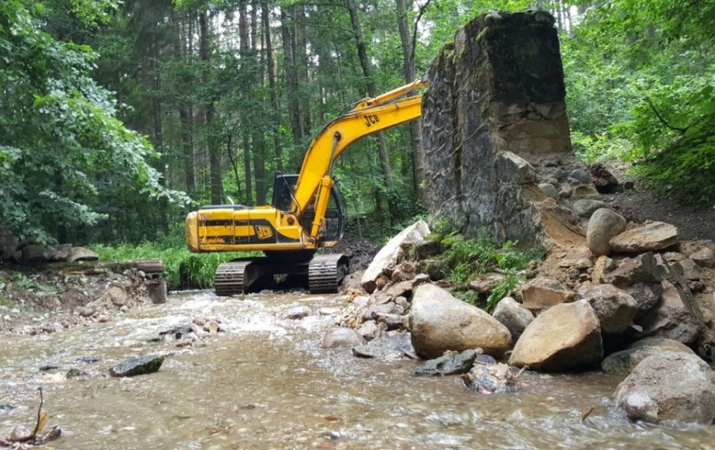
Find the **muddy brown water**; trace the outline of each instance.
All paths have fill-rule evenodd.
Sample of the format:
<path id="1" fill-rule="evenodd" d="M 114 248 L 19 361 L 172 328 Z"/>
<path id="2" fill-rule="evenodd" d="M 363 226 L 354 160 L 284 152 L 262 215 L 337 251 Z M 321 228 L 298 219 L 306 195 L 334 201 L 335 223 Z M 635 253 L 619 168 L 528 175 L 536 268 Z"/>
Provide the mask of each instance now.
<path id="1" fill-rule="evenodd" d="M 136 309 L 111 323 L 90 325 L 51 335 L 4 337 L 0 349 L 0 436 L 7 437 L 17 423 L 33 427 L 39 399 L 37 388 L 42 386 L 49 426 L 60 425 L 64 436 L 48 445 L 56 449 L 548 449 L 700 449 L 715 448 L 715 426 L 698 426 L 678 428 L 631 424 L 614 410 L 611 395 L 621 378 L 595 373 L 553 376 L 531 373 L 522 374 L 523 389 L 520 393 L 483 396 L 465 389 L 458 378 L 411 378 L 410 373 L 417 363 L 407 359 L 357 359 L 346 349 L 321 349 L 323 334 L 335 321 L 336 315 L 319 315 L 320 307 L 345 305 L 345 297 L 328 296 L 256 294 L 243 298 L 219 298 L 208 292 L 171 295 L 168 304 Z M 196 318 L 218 318 L 226 332 L 203 335 L 192 347 L 178 348 L 175 342 L 150 342 L 161 331 L 185 324 Z M 172 352 L 158 373 L 125 379 L 109 378 L 108 368 L 130 356 Z M 314 313 L 301 320 L 282 319 L 281 313 L 294 305 L 308 305 Z M 64 374 L 71 368 L 86 372 L 89 379 L 65 379 Z M 39 367 L 51 365 L 59 368 L 42 372 Z M 593 409 L 584 422 L 581 414 Z"/>

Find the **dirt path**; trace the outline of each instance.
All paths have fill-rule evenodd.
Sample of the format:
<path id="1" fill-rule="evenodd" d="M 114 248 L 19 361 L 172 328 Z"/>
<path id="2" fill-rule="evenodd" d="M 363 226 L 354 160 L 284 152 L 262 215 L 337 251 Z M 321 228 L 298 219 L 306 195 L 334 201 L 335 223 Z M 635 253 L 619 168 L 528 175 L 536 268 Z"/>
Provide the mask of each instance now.
<path id="1" fill-rule="evenodd" d="M 625 174 L 626 166 L 620 165 L 609 165 L 609 169 L 621 184 L 631 180 L 635 187 L 620 193 L 604 195 L 603 200 L 609 204 L 614 210 L 630 221 L 641 222 L 647 220 L 660 221 L 677 226 L 680 240 L 697 240 L 706 239 L 715 241 L 715 205 L 706 205 L 694 207 L 690 206 L 684 206 L 668 199 L 660 198 L 652 191 L 648 190 L 644 182 L 635 180 Z"/>

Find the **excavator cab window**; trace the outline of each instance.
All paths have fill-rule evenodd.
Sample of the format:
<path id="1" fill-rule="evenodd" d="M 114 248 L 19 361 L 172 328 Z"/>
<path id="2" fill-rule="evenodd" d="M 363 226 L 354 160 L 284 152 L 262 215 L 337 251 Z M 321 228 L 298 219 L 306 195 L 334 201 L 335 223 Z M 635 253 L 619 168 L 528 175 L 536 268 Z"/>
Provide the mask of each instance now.
<path id="1" fill-rule="evenodd" d="M 328 206 L 325 216 L 325 225 L 320 237 L 320 241 L 337 241 L 343 238 L 346 221 L 346 211 L 344 201 L 339 189 L 337 180 L 334 179 L 334 183 L 332 188 Z M 298 174 L 280 174 L 275 177 L 272 198 L 272 206 L 279 210 L 286 212 L 290 211 L 293 198 L 293 192 L 298 180 Z M 300 216 L 300 220 L 302 227 L 306 230 L 310 230 L 315 216 L 312 204 Z"/>

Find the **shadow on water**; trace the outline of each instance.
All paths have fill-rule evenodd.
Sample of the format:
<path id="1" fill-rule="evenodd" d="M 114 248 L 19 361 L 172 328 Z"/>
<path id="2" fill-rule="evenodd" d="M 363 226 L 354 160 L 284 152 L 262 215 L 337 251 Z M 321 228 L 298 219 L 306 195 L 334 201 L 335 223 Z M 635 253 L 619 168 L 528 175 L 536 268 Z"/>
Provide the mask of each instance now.
<path id="1" fill-rule="evenodd" d="M 57 449 L 292 449 L 315 448 L 354 449 L 550 449 L 714 448 L 715 434 L 713 427 L 671 428 L 630 424 L 613 410 L 611 395 L 620 379 L 598 373 L 553 376 L 531 373 L 522 374 L 524 387 L 520 393 L 483 396 L 467 391 L 458 378 L 413 378 L 409 375 L 417 363 L 407 359 L 395 361 L 357 359 L 346 349 L 321 349 L 324 332 L 334 324 L 336 316 L 319 314 L 319 307 L 345 305 L 345 297 L 298 295 L 250 295 L 245 298 L 218 298 L 205 291 L 171 296 L 169 303 L 134 311 L 109 324 L 97 324 L 51 335 L 8 337 L 0 348 L 0 435 L 5 437 L 16 424 L 33 425 L 38 401 L 37 387 L 42 386 L 50 425 L 60 425 L 65 435 L 50 445 Z M 171 353 L 158 373 L 125 379 L 109 378 L 108 368 L 128 357 L 148 353 Z M 177 347 L 178 341 L 153 342 L 161 331 L 187 324 L 198 318 L 217 320 L 225 332 L 199 335 L 191 346 Z M 283 319 L 281 313 L 295 304 L 308 306 L 313 314 L 300 320 Z M 73 367 L 85 375 L 68 381 L 64 375 Z M 582 414 L 592 408 L 593 412 L 582 422 Z M 58 368 L 41 371 L 46 366 Z"/>

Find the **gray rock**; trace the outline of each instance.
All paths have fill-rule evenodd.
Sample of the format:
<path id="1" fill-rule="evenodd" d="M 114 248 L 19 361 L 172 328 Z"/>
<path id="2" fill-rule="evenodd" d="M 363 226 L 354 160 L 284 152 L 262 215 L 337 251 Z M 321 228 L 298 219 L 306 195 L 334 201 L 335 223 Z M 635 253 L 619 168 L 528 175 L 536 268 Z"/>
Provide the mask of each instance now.
<path id="1" fill-rule="evenodd" d="M 591 199 L 579 199 L 573 203 L 572 207 L 577 216 L 588 219 L 597 210 L 603 208 L 610 209 L 608 205 L 602 201 Z"/>
<path id="2" fill-rule="evenodd" d="M 516 342 L 523 333 L 527 326 L 533 321 L 534 317 L 531 311 L 521 306 L 516 300 L 511 297 L 504 297 L 497 305 L 493 313 L 494 318 L 507 327 L 511 334 L 513 342 Z"/>
<path id="3" fill-rule="evenodd" d="M 22 263 L 25 265 L 37 265 L 44 264 L 50 261 L 52 256 L 53 252 L 49 247 L 43 245 L 35 244 L 25 246 L 22 250 Z"/>
<path id="4" fill-rule="evenodd" d="M 573 171 L 569 172 L 568 177 L 576 180 L 581 183 L 590 183 L 591 181 L 589 172 L 587 170 L 580 168 L 572 170 Z"/>
<path id="5" fill-rule="evenodd" d="M 388 303 L 371 305 L 365 310 L 362 317 L 364 321 L 375 319 L 377 314 L 395 314 L 399 315 L 404 313 L 404 308 L 401 307 L 392 302 Z"/>
<path id="6" fill-rule="evenodd" d="M 595 211 L 589 219 L 587 230 L 587 243 L 590 250 L 597 256 L 607 255 L 611 252 L 610 239 L 622 232 L 626 227 L 626 220 L 620 215 L 607 208 L 602 208 Z"/>
<path id="7" fill-rule="evenodd" d="M 658 302 L 663 291 L 662 285 L 659 283 L 646 283 L 638 282 L 627 288 L 627 292 L 632 296 L 638 305 L 638 311 L 636 315 L 636 319 L 641 317 L 653 308 Z"/>
<path id="8" fill-rule="evenodd" d="M 366 342 L 361 335 L 354 329 L 345 327 L 337 327 L 328 331 L 325 336 L 323 342 L 322 347 L 325 348 L 354 347 L 362 345 Z"/>
<path id="9" fill-rule="evenodd" d="M 461 351 L 470 349 L 481 348 L 485 354 L 500 356 L 510 347 L 511 336 L 507 328 L 482 310 L 455 298 L 447 291 L 434 285 L 425 284 L 418 287 L 415 292 L 409 317 L 409 323 L 412 336 L 412 343 L 416 352 L 420 357 L 429 359 L 441 356 L 446 350 Z"/>
<path id="10" fill-rule="evenodd" d="M 129 377 L 153 373 L 158 371 L 165 359 L 165 355 L 146 355 L 128 359 L 120 364 L 110 368 L 110 375 L 113 377 Z"/>
<path id="11" fill-rule="evenodd" d="M 388 330 L 393 330 L 403 328 L 407 325 L 407 317 L 399 314 L 379 313 L 374 313 L 374 320 L 379 324 L 384 324 Z"/>
<path id="12" fill-rule="evenodd" d="M 361 279 L 361 284 L 367 292 L 372 293 L 377 287 L 377 280 L 386 268 L 391 265 L 395 265 L 404 255 L 402 246 L 409 243 L 419 242 L 425 239 L 430 233 L 429 227 L 426 222 L 420 220 L 403 230 L 389 241 L 378 253 L 365 271 Z"/>
<path id="13" fill-rule="evenodd" d="M 512 152 L 504 151 L 502 154 L 503 157 L 513 163 L 519 176 L 519 183 L 522 184 L 532 183 L 536 178 L 536 173 L 533 166 L 527 161 L 523 158 L 519 156 Z"/>
<path id="14" fill-rule="evenodd" d="M 91 250 L 84 247 L 73 247 L 68 258 L 67 257 L 67 262 L 88 261 L 95 261 L 99 260 L 99 255 Z"/>
<path id="15" fill-rule="evenodd" d="M 631 253 L 639 253 L 662 250 L 675 245 L 678 241 L 678 232 L 675 226 L 661 222 L 647 222 L 647 223 L 625 231 L 611 238 L 609 244 L 612 250 L 616 252 Z"/>
<path id="16" fill-rule="evenodd" d="M 640 326 L 641 331 L 631 330 L 630 334 L 636 338 L 655 336 L 672 339 L 688 345 L 696 342 L 700 334 L 700 327 L 697 320 L 691 314 L 685 306 L 678 290 L 668 282 L 664 282 L 664 289 L 658 302 L 654 307 L 637 319 L 635 323 Z"/>
<path id="17" fill-rule="evenodd" d="M 436 281 L 444 279 L 445 275 L 449 271 L 449 266 L 447 262 L 443 260 L 435 259 L 430 259 L 426 260 L 419 261 L 418 266 L 419 271 L 427 274 L 430 280 Z"/>
<path id="18" fill-rule="evenodd" d="M 658 266 L 658 262 L 653 253 L 650 252 L 641 254 L 634 258 L 623 259 L 615 269 L 603 277 L 603 282 L 610 283 L 619 288 L 624 289 L 638 282 L 647 283 L 661 283 L 663 272 Z"/>
<path id="19" fill-rule="evenodd" d="M 51 261 L 65 261 L 69 257 L 71 252 L 72 246 L 71 244 L 59 244 L 57 245 L 53 245 L 49 247 L 51 253 L 50 258 Z"/>
<path id="20" fill-rule="evenodd" d="M 513 392 L 518 390 L 517 380 L 508 365 L 502 363 L 484 364 L 477 363 L 468 373 L 462 377 L 466 387 L 481 394 L 487 394 Z"/>
<path id="21" fill-rule="evenodd" d="M 392 333 L 379 337 L 365 345 L 357 346 L 352 349 L 353 355 L 365 358 L 379 358 L 394 359 L 399 357 L 403 357 L 414 354 L 414 348 L 412 347 L 410 334 L 406 332 L 400 332 L 398 333 Z"/>
<path id="22" fill-rule="evenodd" d="M 592 287 L 582 294 L 583 299 L 589 302 L 594 310 L 601 326 L 602 332 L 606 334 L 621 334 L 627 329 L 635 317 L 639 309 L 639 306 L 635 299 L 625 291 L 621 290 L 610 284 L 603 284 Z"/>
<path id="23" fill-rule="evenodd" d="M 129 298 L 126 292 L 122 287 L 118 286 L 112 286 L 103 294 L 102 298 L 107 300 L 111 302 L 114 306 L 119 307 L 126 305 L 129 299 Z"/>
<path id="24" fill-rule="evenodd" d="M 677 352 L 695 355 L 695 353 L 687 346 L 677 341 L 670 339 L 655 337 L 643 339 L 632 344 L 626 349 L 609 355 L 602 361 L 601 368 L 605 373 L 614 374 L 628 374 L 644 359 L 649 356 L 661 354 L 667 352 Z"/>
<path id="25" fill-rule="evenodd" d="M 547 196 L 553 198 L 558 198 L 559 196 L 558 192 L 556 188 L 553 184 L 549 183 L 541 183 L 539 184 L 538 185 L 539 189 Z"/>
<path id="26" fill-rule="evenodd" d="M 477 351 L 470 349 L 457 353 L 449 353 L 435 359 L 430 360 L 413 370 L 412 376 L 444 376 L 468 373 L 472 367 L 477 357 Z"/>
<path id="27" fill-rule="evenodd" d="M 666 422 L 674 422 L 697 423 L 711 425 L 715 419 L 715 374 L 711 368 L 697 356 L 679 352 L 667 352 L 645 357 L 618 387 L 614 395 L 619 408 L 623 410 L 630 420 L 655 423 Z"/>
<path id="28" fill-rule="evenodd" d="M 378 338 L 382 336 L 386 330 L 385 326 L 380 327 L 375 320 L 368 320 L 363 323 L 357 331 L 366 341 L 371 341 Z"/>
<path id="29" fill-rule="evenodd" d="M 538 315 L 526 329 L 515 345 L 508 364 L 519 366 L 527 366 L 532 369 L 549 372 L 584 369 L 596 366 L 600 363 L 603 355 L 603 348 L 600 325 L 593 309 L 587 301 L 581 300 L 573 303 L 560 304 L 550 308 Z"/>
<path id="30" fill-rule="evenodd" d="M 282 313 L 282 317 L 294 320 L 301 319 L 310 315 L 312 310 L 307 306 L 301 305 L 299 306 L 294 306 L 288 309 Z"/>

